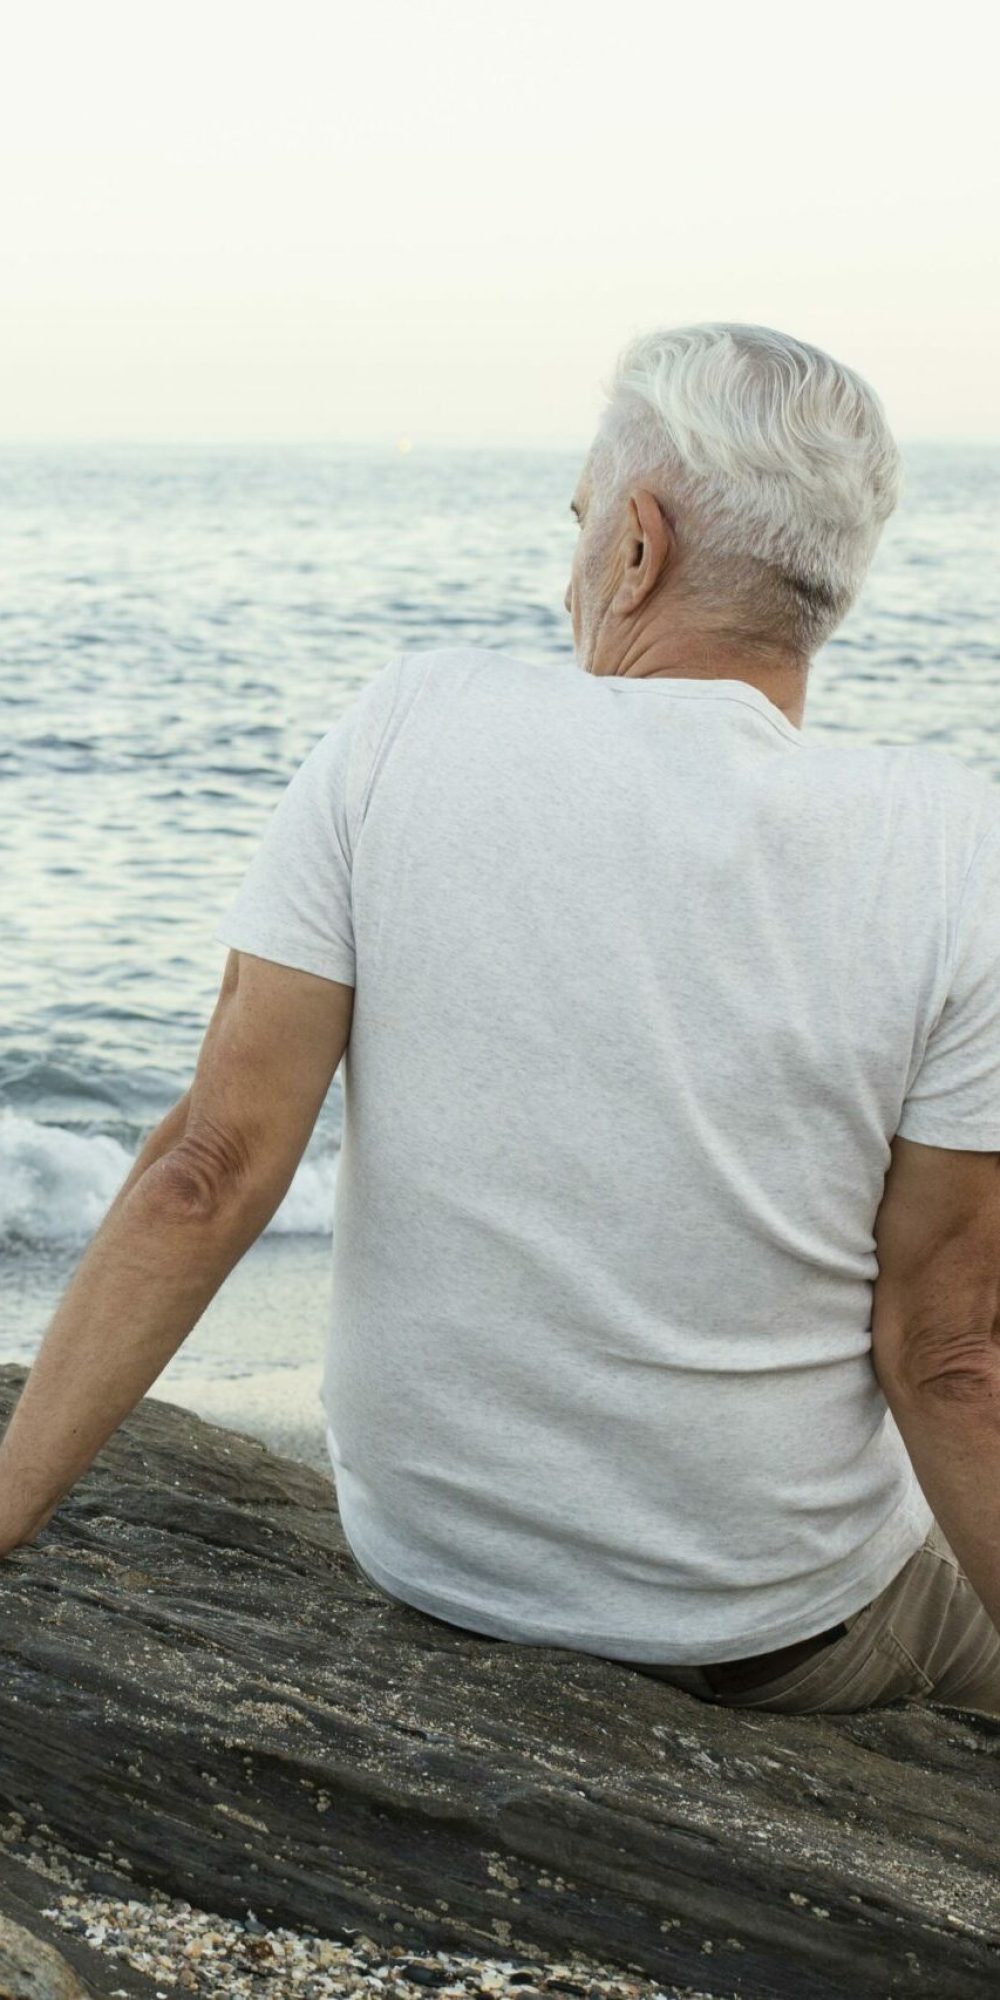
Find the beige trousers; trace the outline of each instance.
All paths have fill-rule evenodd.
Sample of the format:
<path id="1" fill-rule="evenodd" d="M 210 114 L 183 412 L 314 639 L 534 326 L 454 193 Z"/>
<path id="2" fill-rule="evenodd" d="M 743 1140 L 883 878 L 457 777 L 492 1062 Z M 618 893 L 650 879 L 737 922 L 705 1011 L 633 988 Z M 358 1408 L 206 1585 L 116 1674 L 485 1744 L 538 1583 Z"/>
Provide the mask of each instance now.
<path id="1" fill-rule="evenodd" d="M 712 1704 L 792 1713 L 851 1712 L 897 1701 L 951 1705 L 1000 1716 L 1000 1632 L 992 1623 L 936 1522 L 922 1545 L 875 1600 L 844 1620 L 848 1632 L 805 1661 L 760 1686 L 738 1694 L 713 1691 L 702 1668 L 628 1662 L 636 1671 L 661 1679 Z"/>

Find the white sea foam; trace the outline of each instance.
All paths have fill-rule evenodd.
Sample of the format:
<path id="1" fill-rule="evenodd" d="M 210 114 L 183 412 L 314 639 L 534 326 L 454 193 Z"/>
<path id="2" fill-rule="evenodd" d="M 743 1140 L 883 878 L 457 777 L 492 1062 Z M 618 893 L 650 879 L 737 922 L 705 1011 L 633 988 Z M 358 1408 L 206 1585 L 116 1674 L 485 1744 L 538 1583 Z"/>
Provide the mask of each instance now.
<path id="1" fill-rule="evenodd" d="M 106 1135 L 82 1135 L 61 1127 L 43 1124 L 5 1109 L 0 1117 L 0 1240 L 19 1240 L 30 1243 L 69 1242 L 92 1235 L 132 1164 L 126 1148 Z"/>
<path id="2" fill-rule="evenodd" d="M 65 1244 L 88 1241 L 132 1167 L 133 1159 L 127 1148 L 108 1135 L 79 1133 L 58 1125 L 41 1123 L 4 1107 L 0 1112 L 0 1243 Z M 278 1234 L 328 1234 L 331 1229 L 338 1154 L 330 1153 L 303 1160 L 283 1201 L 267 1228 Z"/>

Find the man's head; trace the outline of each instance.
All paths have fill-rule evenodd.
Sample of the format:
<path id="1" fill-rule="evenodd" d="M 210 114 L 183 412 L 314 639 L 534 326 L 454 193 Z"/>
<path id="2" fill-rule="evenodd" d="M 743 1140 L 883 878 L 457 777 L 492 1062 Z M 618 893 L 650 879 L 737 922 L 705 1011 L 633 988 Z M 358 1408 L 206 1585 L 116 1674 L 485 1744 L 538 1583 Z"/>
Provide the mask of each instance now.
<path id="1" fill-rule="evenodd" d="M 879 398 L 861 377 L 819 350 L 771 328 L 734 324 L 707 324 L 652 332 L 627 346 L 606 389 L 608 403 L 572 499 L 582 526 L 566 596 L 579 664 L 591 674 L 645 673 L 672 660 L 674 672 L 722 672 L 733 658 L 807 670 L 810 659 L 843 618 L 855 598 L 901 487 L 901 462 Z"/>

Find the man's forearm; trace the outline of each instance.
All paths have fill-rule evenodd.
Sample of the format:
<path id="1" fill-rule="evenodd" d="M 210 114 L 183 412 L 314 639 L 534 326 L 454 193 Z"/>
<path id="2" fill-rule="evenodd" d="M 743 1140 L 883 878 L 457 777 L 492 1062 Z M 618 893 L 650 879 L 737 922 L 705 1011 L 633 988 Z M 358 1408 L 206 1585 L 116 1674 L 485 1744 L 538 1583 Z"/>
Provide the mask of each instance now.
<path id="1" fill-rule="evenodd" d="M 995 1626 L 1000 1632 L 1000 1365 L 995 1371 L 911 1390 L 896 1388 L 885 1392 L 924 1495 L 957 1558 Z"/>
<path id="2" fill-rule="evenodd" d="M 221 1201 L 210 1213 L 194 1212 L 179 1196 L 164 1166 L 184 1133 L 185 1098 L 153 1132 L 91 1240 L 52 1319 L 0 1445 L 0 1554 L 36 1533 L 128 1413 L 149 1389 L 269 1217 L 266 1205 Z"/>

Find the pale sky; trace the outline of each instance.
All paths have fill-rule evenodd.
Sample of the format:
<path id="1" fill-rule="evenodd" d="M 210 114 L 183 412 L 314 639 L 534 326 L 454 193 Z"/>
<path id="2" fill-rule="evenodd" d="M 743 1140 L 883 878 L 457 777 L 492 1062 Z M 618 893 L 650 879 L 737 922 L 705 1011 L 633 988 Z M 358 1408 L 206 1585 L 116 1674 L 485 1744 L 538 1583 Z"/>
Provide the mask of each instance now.
<path id="1" fill-rule="evenodd" d="M 0 0 L 0 438 L 390 440 L 586 444 L 618 349 L 640 329 L 713 318 L 765 322 L 817 343 L 860 370 L 879 389 L 898 437 L 1000 440 L 1000 175 L 992 5 L 836 4 L 592 0 L 194 0 Z"/>

